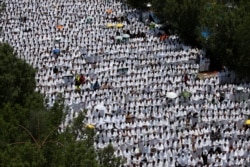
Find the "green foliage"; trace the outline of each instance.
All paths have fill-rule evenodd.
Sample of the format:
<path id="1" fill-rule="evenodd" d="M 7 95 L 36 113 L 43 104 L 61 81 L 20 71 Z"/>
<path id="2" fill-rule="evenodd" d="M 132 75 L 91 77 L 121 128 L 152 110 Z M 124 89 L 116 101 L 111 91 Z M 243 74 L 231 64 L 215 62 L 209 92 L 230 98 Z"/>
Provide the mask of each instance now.
<path id="1" fill-rule="evenodd" d="M 135 8 L 144 10 L 147 9 L 147 1 L 144 2 L 136 0 L 126 0 L 126 1 L 131 7 L 135 7 Z M 150 2 L 149 0 L 148 2 Z"/>
<path id="2" fill-rule="evenodd" d="M 186 1 L 178 0 L 166 0 L 168 1 L 160 0 L 153 0 L 152 2 L 152 6 L 155 12 L 163 23 L 166 23 L 172 27 L 174 32 L 178 34 L 181 38 L 183 40 L 188 43 L 194 44 L 196 43 L 197 35 L 197 28 L 199 25 L 199 17 L 201 13 L 203 10 L 205 2 L 204 0 L 196 1 L 198 0 L 184 0 Z"/>
<path id="3" fill-rule="evenodd" d="M 118 157 L 118 158 L 114 156 L 114 147 L 113 149 L 112 145 L 108 145 L 107 147 L 102 150 L 100 150 L 98 151 L 98 155 L 100 163 L 100 167 L 119 167 L 119 165 L 123 163 L 123 160 L 122 159 Z"/>
<path id="4" fill-rule="evenodd" d="M 201 19 L 201 21 L 202 27 L 206 27 L 209 31 L 211 35 L 205 42 L 201 38 L 201 42 L 202 42 L 204 47 L 210 51 L 211 53 L 216 54 L 217 60 L 220 64 L 225 64 L 230 67 L 234 67 L 236 61 L 233 56 L 233 50 L 231 50 L 231 49 L 233 45 L 233 37 L 234 33 L 237 23 L 236 15 L 235 15 L 234 11 L 228 10 L 228 8 L 224 5 L 213 5 L 209 7 L 204 11 L 204 15 Z M 228 60 L 223 58 L 228 57 Z"/>
<path id="5" fill-rule="evenodd" d="M 250 69 L 250 55 L 249 57 L 250 50 L 249 45 L 250 47 L 250 34 L 249 30 L 250 26 L 250 12 L 246 13 L 242 19 L 243 20 L 237 27 L 235 34 L 235 44 L 237 61 L 236 64 L 236 71 L 242 76 L 247 76 L 249 79 L 250 77 L 249 73 Z"/>
<path id="6" fill-rule="evenodd" d="M 249 73 L 247 72 L 250 68 L 249 55 L 248 57 L 249 49 L 249 43 L 250 35 L 248 31 L 250 27 L 249 17 L 250 15 L 250 7 L 249 2 L 243 1 L 236 1 L 233 5 L 229 7 L 223 3 L 218 4 L 209 6 L 204 11 L 202 16 L 200 20 L 202 27 L 206 27 L 210 31 L 211 35 L 208 39 L 200 38 L 200 41 L 203 45 L 208 51 L 212 57 L 212 59 L 216 59 L 219 64 L 225 65 L 231 69 L 235 70 L 240 75 L 244 77 L 249 77 Z"/>
<path id="7" fill-rule="evenodd" d="M 13 103 L 24 104 L 25 98 L 26 97 L 28 96 L 34 91 L 35 87 L 35 79 L 34 81 L 35 74 L 35 70 L 32 69 L 31 66 L 26 63 L 22 60 L 17 58 L 15 54 L 14 55 L 14 50 L 7 44 L 1 44 L 0 47 L 0 80 L 0 107 L 1 107 L 6 103 Z"/>
<path id="8" fill-rule="evenodd" d="M 151 0 L 146 2 L 151 2 L 153 11 L 160 19 L 162 23 L 167 25 L 168 29 L 171 28 L 171 32 L 179 35 L 182 40 L 188 44 L 194 46 L 199 47 L 201 46 L 206 49 L 208 55 L 211 59 L 212 65 L 214 65 L 217 69 L 223 65 L 227 66 L 228 68 L 236 71 L 241 76 L 249 79 L 250 75 L 248 71 L 250 70 L 250 60 L 249 56 L 250 50 L 249 43 L 250 36 L 249 32 L 250 26 L 250 1 L 246 0 L 198 0 Z M 127 1 L 135 7 L 143 4 L 136 0 L 129 0 Z M 207 29 L 209 33 L 209 37 L 205 38 L 200 33 Z"/>
<path id="9" fill-rule="evenodd" d="M 1 158 L 0 162 L 1 166 L 12 167 L 35 167 L 42 166 L 44 165 L 46 160 L 41 150 L 39 150 L 31 143 L 27 142 L 23 144 L 16 146 L 7 146 L 4 151 L 4 152 L 1 153 L 0 158 Z"/>
<path id="10" fill-rule="evenodd" d="M 94 147 L 95 133 L 94 129 L 85 128 L 84 119 L 85 121 L 85 112 L 81 112 L 77 118 L 67 127 L 65 131 L 61 132 L 59 127 L 64 120 L 66 111 L 65 106 L 61 97 L 59 96 L 52 108 L 46 108 L 44 105 L 44 100 L 42 96 L 34 91 L 35 85 L 35 80 L 34 76 L 35 72 L 31 67 L 22 60 L 18 59 L 14 53 L 12 48 L 7 44 L 0 44 L 0 70 L 1 74 L 0 79 L 0 155 L 0 166 L 19 167 L 51 167 L 68 167 L 72 166 L 89 167 L 104 167 L 101 161 L 99 161 L 98 152 Z M 117 158 L 113 157 L 113 153 L 107 152 L 115 163 L 112 164 L 117 164 L 118 166 L 122 163 L 117 163 Z"/>
<path id="11" fill-rule="evenodd" d="M 179 34 L 182 40 L 186 41 L 185 42 L 194 44 L 195 43 L 198 36 L 196 31 L 198 26 L 199 26 L 199 17 L 204 8 L 206 0 L 198 0 L 200 1 L 194 0 L 153 0 L 145 1 L 145 3 L 142 2 L 137 0 L 127 0 L 128 3 L 133 7 L 153 10 L 153 11 L 158 17 L 164 25 L 165 24 L 172 28 L 172 32 Z M 152 8 L 145 8 L 148 1 L 152 4 Z"/>

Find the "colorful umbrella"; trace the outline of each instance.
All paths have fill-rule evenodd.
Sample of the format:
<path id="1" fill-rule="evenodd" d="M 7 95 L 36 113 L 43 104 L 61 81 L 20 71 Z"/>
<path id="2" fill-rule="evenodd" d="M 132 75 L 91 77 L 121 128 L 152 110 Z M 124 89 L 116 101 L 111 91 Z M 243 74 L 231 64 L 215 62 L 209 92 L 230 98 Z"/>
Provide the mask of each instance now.
<path id="1" fill-rule="evenodd" d="M 202 37 L 207 38 L 205 39 L 209 38 L 210 35 L 208 31 L 202 31 L 201 33 Z"/>
<path id="2" fill-rule="evenodd" d="M 192 93 L 187 91 L 183 91 L 181 94 L 181 96 L 185 97 L 183 98 L 188 98 L 192 96 Z"/>
<path id="3" fill-rule="evenodd" d="M 87 124 L 86 127 L 92 129 L 96 128 L 95 127 L 95 126 L 91 124 Z"/>
<path id="4" fill-rule="evenodd" d="M 151 22 L 149 26 L 151 30 L 152 29 L 155 28 L 155 23 Z"/>
<path id="5" fill-rule="evenodd" d="M 174 92 L 167 92 L 166 97 L 172 99 L 176 98 L 178 95 Z"/>
<path id="6" fill-rule="evenodd" d="M 123 34 L 123 38 L 127 39 L 131 37 L 130 36 L 129 34 Z"/>
<path id="7" fill-rule="evenodd" d="M 250 125 L 250 119 L 249 119 L 245 121 L 245 125 Z"/>
<path id="8" fill-rule="evenodd" d="M 54 48 L 53 53 L 56 54 L 60 53 L 60 49 L 55 49 Z"/>
<path id="9" fill-rule="evenodd" d="M 60 42 L 61 41 L 61 37 L 56 37 L 55 40 L 55 42 Z"/>
<path id="10" fill-rule="evenodd" d="M 111 23 L 107 23 L 107 25 L 105 25 L 109 28 L 113 27 L 114 25 Z"/>
<path id="11" fill-rule="evenodd" d="M 89 16 L 88 18 L 87 16 L 86 23 L 92 23 L 93 19 L 93 17 Z"/>
<path id="12" fill-rule="evenodd" d="M 121 23 L 117 23 L 119 24 L 116 24 L 117 29 L 118 28 L 122 28 L 124 25 Z"/>
<path id="13" fill-rule="evenodd" d="M 113 12 L 111 11 L 113 10 L 110 9 L 106 10 L 107 15 L 108 14 L 111 14 Z"/>
<path id="14" fill-rule="evenodd" d="M 58 29 L 56 30 L 62 30 L 63 28 L 63 26 L 62 25 L 58 25 L 56 28 Z"/>
<path id="15" fill-rule="evenodd" d="M 116 36 L 115 39 L 118 40 L 122 40 L 123 37 L 121 36 Z"/>
<path id="16" fill-rule="evenodd" d="M 236 87 L 237 92 L 238 91 L 241 91 L 245 89 L 241 86 L 240 86 Z"/>
<path id="17" fill-rule="evenodd" d="M 102 104 L 104 103 L 101 103 L 97 105 L 94 107 L 94 110 L 104 111 L 106 113 L 107 112 L 107 108 Z"/>
<path id="18" fill-rule="evenodd" d="M 149 3 L 148 2 L 147 7 L 151 8 L 149 7 L 152 7 L 151 3 Z"/>

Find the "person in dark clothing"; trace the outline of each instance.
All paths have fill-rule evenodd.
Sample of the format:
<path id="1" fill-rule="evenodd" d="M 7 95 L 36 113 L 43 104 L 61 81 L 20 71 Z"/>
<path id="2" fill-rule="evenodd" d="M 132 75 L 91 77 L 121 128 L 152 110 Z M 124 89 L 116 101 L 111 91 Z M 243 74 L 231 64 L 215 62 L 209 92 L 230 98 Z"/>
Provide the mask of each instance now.
<path id="1" fill-rule="evenodd" d="M 207 162 L 208 158 L 208 151 L 206 150 L 205 149 L 202 153 L 203 164 L 206 165 L 207 165 L 208 161 Z"/>
<path id="2" fill-rule="evenodd" d="M 53 68 L 53 71 L 56 75 L 58 72 L 58 68 L 56 66 Z"/>
<path id="3" fill-rule="evenodd" d="M 185 70 L 183 80 L 185 84 L 186 86 L 187 84 L 188 79 L 189 80 L 187 72 Z"/>
<path id="4" fill-rule="evenodd" d="M 82 73 L 80 76 L 80 82 L 82 85 L 85 84 L 85 77 Z"/>
<path id="5" fill-rule="evenodd" d="M 94 91 L 100 89 L 100 85 L 98 81 L 96 81 L 93 86 L 93 89 Z"/>

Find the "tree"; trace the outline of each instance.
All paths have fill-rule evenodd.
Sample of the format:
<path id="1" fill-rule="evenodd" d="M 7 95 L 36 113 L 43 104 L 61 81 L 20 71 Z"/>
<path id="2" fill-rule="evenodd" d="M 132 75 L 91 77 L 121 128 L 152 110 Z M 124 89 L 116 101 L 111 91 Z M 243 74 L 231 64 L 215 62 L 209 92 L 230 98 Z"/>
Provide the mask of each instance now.
<path id="1" fill-rule="evenodd" d="M 240 13 L 238 18 L 241 18 L 240 22 L 239 22 L 235 31 L 234 39 L 233 39 L 235 44 L 234 47 L 236 51 L 235 53 L 236 61 L 235 69 L 238 74 L 243 77 L 248 77 L 246 78 L 250 79 L 250 73 L 249 75 L 250 67 L 250 59 L 249 55 L 250 51 L 249 45 L 250 47 L 250 34 L 248 30 L 249 30 L 250 26 L 250 3 L 248 2 L 246 2 L 244 6 L 240 8 L 239 14 Z"/>
<path id="2" fill-rule="evenodd" d="M 86 128 L 84 120 L 85 120 L 85 112 L 81 112 L 77 118 L 63 131 L 60 128 L 61 123 L 64 122 L 66 110 L 62 97 L 58 96 L 58 97 L 54 105 L 50 108 L 45 108 L 43 96 L 38 93 L 34 92 L 35 88 L 35 80 L 34 76 L 35 72 L 32 67 L 23 61 L 17 58 L 12 48 L 7 44 L 0 44 L 0 71 L 2 75 L 0 77 L 0 93 L 1 97 L 0 106 L 0 166 L 36 167 L 49 166 L 67 167 L 71 166 L 92 167 L 104 167 L 102 161 L 111 161 L 104 159 L 112 157 L 111 162 L 116 167 L 120 166 L 119 158 L 114 157 L 112 150 L 112 146 L 110 146 L 105 150 L 97 150 L 94 146 L 96 134 L 94 129 Z M 110 157 L 102 158 L 98 157 L 100 151 L 104 154 L 110 155 Z"/>
<path id="3" fill-rule="evenodd" d="M 153 0 L 152 2 L 152 6 L 155 12 L 162 22 L 162 23 L 166 23 L 172 27 L 173 31 L 174 32 L 178 34 L 181 38 L 183 40 L 188 43 L 193 45 L 197 44 L 196 40 L 198 36 L 197 29 L 199 25 L 199 17 L 204 7 L 205 1 L 203 0 L 198 1 L 194 0 L 184 0 L 186 1 L 178 0 L 166 0 L 168 1 L 160 0 Z"/>
<path id="4" fill-rule="evenodd" d="M 205 28 L 209 31 L 210 35 L 208 39 L 206 39 L 200 36 L 199 40 L 207 51 L 212 61 L 220 65 L 224 65 L 231 69 L 236 71 L 240 75 L 244 77 L 249 77 L 249 74 L 246 72 L 249 68 L 249 61 L 248 57 L 249 50 L 247 46 L 250 37 L 247 31 L 250 27 L 249 18 L 250 13 L 249 2 L 245 1 L 236 1 L 235 4 L 229 6 L 224 3 L 220 3 L 214 4 L 207 6 L 203 13 L 200 19 L 201 24 L 200 29 Z"/>
<path id="5" fill-rule="evenodd" d="M 135 8 L 144 10 L 147 9 L 147 2 L 144 2 L 136 0 L 126 0 L 126 1 L 130 6 Z"/>
<path id="6" fill-rule="evenodd" d="M 1 107 L 6 103 L 13 103 L 24 104 L 25 99 L 34 91 L 35 87 L 35 79 L 34 81 L 35 74 L 35 70 L 23 60 L 17 58 L 15 53 L 14 52 L 13 48 L 11 48 L 8 44 L 4 43 L 0 45 L 0 74 L 1 72 L 0 79 L 0 107 Z"/>
<path id="7" fill-rule="evenodd" d="M 208 4 L 208 5 L 205 10 L 204 9 L 203 15 L 200 20 L 201 24 L 200 29 L 206 29 L 206 31 L 209 31 L 209 37 L 205 38 L 200 36 L 200 41 L 203 45 L 203 47 L 208 51 L 206 52 L 211 54 L 209 55 L 213 62 L 215 62 L 220 66 L 223 64 L 228 66 L 232 66 L 236 63 L 232 63 L 236 60 L 232 57 L 232 51 L 231 49 L 233 45 L 233 39 L 232 41 L 233 36 L 236 26 L 235 11 L 228 10 L 228 8 L 223 4 Z M 229 59 L 225 59 L 225 57 L 230 57 Z M 225 61 L 230 60 L 230 63 Z"/>
<path id="8" fill-rule="evenodd" d="M 120 158 L 115 157 L 114 154 L 114 148 L 109 144 L 108 146 L 103 149 L 98 151 L 98 155 L 100 164 L 100 167 L 117 167 L 121 165 L 119 164 L 122 164 L 124 160 Z"/>

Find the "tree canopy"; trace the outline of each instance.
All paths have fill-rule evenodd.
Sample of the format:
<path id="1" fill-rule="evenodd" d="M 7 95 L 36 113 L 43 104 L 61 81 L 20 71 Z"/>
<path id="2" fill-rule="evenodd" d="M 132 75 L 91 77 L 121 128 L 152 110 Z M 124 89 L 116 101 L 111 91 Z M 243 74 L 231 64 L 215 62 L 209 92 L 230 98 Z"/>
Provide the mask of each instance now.
<path id="1" fill-rule="evenodd" d="M 76 166 L 87 167 L 118 167 L 122 162 L 121 158 L 114 157 L 114 148 L 110 145 L 104 149 L 98 150 L 94 147 L 94 143 L 96 134 L 94 129 L 86 128 L 84 121 L 85 117 L 85 111 L 81 112 L 77 118 L 62 131 L 60 127 L 61 123 L 64 121 L 66 108 L 62 100 L 59 96 L 53 107 L 47 109 L 44 105 L 44 99 L 40 94 L 35 92 L 35 70 L 29 65 L 22 60 L 18 59 L 11 46 L 2 42 L 0 45 L 0 70 L 1 74 L 0 81 L 0 93 L 1 97 L 0 104 L 0 166 L 33 167 L 53 166 L 64 167 Z"/>
<path id="2" fill-rule="evenodd" d="M 250 17 L 250 12 L 249 8 L 250 4 L 248 1 L 240 0 L 242 1 L 236 1 L 233 3 L 219 3 L 208 6 L 203 12 L 203 15 L 200 20 L 202 26 L 207 28 L 210 34 L 209 38 L 200 40 L 204 47 L 209 51 L 210 55 L 214 59 L 222 65 L 224 65 L 231 69 L 236 71 L 240 76 L 249 78 L 250 76 L 248 72 L 250 68 L 249 53 L 249 48 L 247 45 L 249 44 L 250 34 L 246 31 L 250 28 L 249 15 Z"/>
<path id="3" fill-rule="evenodd" d="M 215 68 L 226 66 L 230 69 L 235 70 L 240 76 L 248 78 L 250 77 L 249 71 L 250 67 L 249 53 L 250 49 L 249 44 L 250 35 L 248 31 L 250 28 L 250 2 L 246 0 L 199 0 L 201 1 L 193 0 L 150 0 L 152 5 L 151 9 L 160 19 L 163 24 L 166 24 L 172 27 L 174 33 L 179 35 L 182 40 L 188 44 L 198 47 L 203 47 L 207 52 L 207 56 L 211 58 L 212 65 L 215 65 Z M 132 6 L 136 7 L 138 1 L 132 0 L 127 0 Z"/>

